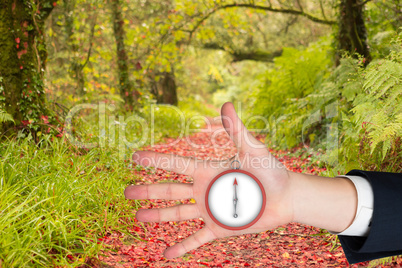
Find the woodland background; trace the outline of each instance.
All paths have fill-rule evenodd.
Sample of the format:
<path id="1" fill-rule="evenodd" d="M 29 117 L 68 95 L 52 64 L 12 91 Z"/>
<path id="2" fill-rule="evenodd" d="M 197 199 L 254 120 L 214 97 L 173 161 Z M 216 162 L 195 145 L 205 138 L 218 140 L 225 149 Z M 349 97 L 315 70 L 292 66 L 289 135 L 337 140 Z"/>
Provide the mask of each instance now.
<path id="1" fill-rule="evenodd" d="M 180 135 L 181 120 L 169 105 L 177 106 L 188 119 L 195 115 L 216 116 L 219 106 L 228 100 L 240 104 L 243 121 L 256 115 L 265 117 L 268 126 L 257 120 L 249 125 L 260 130 L 268 147 L 287 151 L 297 156 L 307 155 L 320 166 L 322 175 L 335 176 L 354 168 L 402 173 L 402 12 L 399 0 L 269 0 L 265 1 L 109 0 L 1 0 L 0 5 L 0 179 L 0 260 L 5 267 L 40 266 L 79 266 L 98 254 L 103 244 L 93 243 L 111 229 L 126 232 L 118 223 L 121 218 L 131 218 L 131 205 L 121 198 L 121 194 L 126 184 L 136 182 L 131 173 L 130 155 L 132 151 L 121 139 L 139 140 L 144 130 L 141 124 L 130 124 L 124 120 L 134 114 L 149 123 L 152 107 L 156 107 L 154 141 Z M 64 125 L 68 112 L 77 104 L 106 104 L 104 128 L 100 129 L 100 116 L 89 109 L 83 109 L 74 117 L 70 129 Z M 90 148 L 81 148 L 69 142 L 68 133 L 72 133 L 81 141 L 98 143 Z M 203 121 L 192 121 L 193 128 L 202 127 Z"/>

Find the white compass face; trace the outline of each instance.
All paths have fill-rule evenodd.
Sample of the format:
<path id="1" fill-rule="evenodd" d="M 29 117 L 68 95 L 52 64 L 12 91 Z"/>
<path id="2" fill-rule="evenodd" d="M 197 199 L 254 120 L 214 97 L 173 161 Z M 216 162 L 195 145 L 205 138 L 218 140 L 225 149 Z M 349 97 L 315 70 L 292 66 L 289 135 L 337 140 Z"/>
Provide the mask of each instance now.
<path id="1" fill-rule="evenodd" d="M 237 230 L 248 228 L 257 221 L 262 214 L 265 207 L 265 192 L 260 182 L 250 173 L 238 170 L 231 170 L 220 174 L 212 181 L 206 195 L 206 203 L 208 212 L 212 219 L 221 226 L 228 229 Z"/>

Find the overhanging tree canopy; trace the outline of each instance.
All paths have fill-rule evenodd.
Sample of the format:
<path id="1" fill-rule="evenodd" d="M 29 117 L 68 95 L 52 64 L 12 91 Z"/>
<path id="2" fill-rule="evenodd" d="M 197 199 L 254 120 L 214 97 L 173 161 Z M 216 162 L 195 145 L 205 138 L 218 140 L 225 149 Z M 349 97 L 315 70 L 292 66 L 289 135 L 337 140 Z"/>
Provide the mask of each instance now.
<path id="1" fill-rule="evenodd" d="M 319 0 L 319 14 L 314 14 L 307 10 L 308 2 L 296 1 L 281 2 L 274 4 L 269 0 L 267 6 L 265 2 L 251 1 L 253 2 L 237 2 L 226 4 L 213 1 L 207 5 L 205 10 L 190 17 L 195 21 L 190 28 L 183 26 L 179 29 L 188 33 L 190 41 L 194 34 L 212 15 L 221 10 L 234 9 L 234 8 L 249 9 L 278 13 L 293 15 L 304 17 L 314 22 L 326 25 L 338 26 L 338 36 L 337 40 L 339 49 L 352 53 L 357 53 L 361 55 L 365 58 L 366 64 L 372 59 L 367 44 L 367 35 L 364 20 L 364 5 L 370 0 L 362 2 L 358 0 L 340 0 L 338 6 L 338 19 L 329 19 L 324 8 L 324 0 Z M 214 47 L 220 48 L 219 45 Z"/>

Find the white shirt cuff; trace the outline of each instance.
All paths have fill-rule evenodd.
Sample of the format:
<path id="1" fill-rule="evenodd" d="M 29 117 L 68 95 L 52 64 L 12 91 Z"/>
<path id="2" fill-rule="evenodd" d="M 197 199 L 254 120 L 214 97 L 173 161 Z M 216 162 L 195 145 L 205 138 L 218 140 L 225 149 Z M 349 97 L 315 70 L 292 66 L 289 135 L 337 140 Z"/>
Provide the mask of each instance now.
<path id="1" fill-rule="evenodd" d="M 353 182 L 357 192 L 358 203 L 355 217 L 353 222 L 348 228 L 343 231 L 339 233 L 331 232 L 330 233 L 338 235 L 351 236 L 367 236 L 369 232 L 373 213 L 374 200 L 374 196 L 372 188 L 370 183 L 364 177 L 348 175 L 340 175 L 339 177 L 348 178 Z"/>

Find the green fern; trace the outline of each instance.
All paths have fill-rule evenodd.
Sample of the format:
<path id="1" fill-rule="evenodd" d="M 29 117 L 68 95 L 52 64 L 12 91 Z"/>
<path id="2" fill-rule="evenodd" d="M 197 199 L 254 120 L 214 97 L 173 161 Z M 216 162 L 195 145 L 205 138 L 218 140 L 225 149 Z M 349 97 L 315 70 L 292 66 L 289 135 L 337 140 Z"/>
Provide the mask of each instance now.
<path id="1" fill-rule="evenodd" d="M 357 124 L 368 125 L 365 129 L 368 133 L 370 141 L 370 151 L 372 155 L 377 147 L 382 145 L 381 152 L 383 160 L 387 153 L 391 148 L 391 141 L 402 136 L 402 64 L 400 63 L 388 60 L 382 61 L 374 62 L 368 66 L 367 71 L 364 77 L 363 89 L 366 93 L 361 95 L 355 99 L 354 103 L 355 107 L 352 111 Z"/>
<path id="2" fill-rule="evenodd" d="M 349 110 L 343 106 L 343 113 L 342 146 L 339 151 L 341 156 L 341 162 L 345 163 L 342 168 L 338 168 L 338 172 L 344 172 L 353 168 L 380 170 L 394 172 L 402 172 L 402 76 L 402 52 L 400 44 L 398 50 L 393 50 L 386 59 L 376 60 L 371 63 L 365 68 L 359 66 L 358 61 L 350 61 L 356 70 L 354 74 L 350 74 L 348 79 L 343 88 L 342 94 L 349 95 L 347 99 L 351 105 Z M 355 96 L 344 91 L 349 87 L 355 87 Z M 397 42 L 402 45 L 402 38 L 396 38 Z"/>
<path id="3" fill-rule="evenodd" d="M 1 109 L 0 110 L 0 124 L 6 122 L 13 122 L 15 124 L 13 117 L 8 113 L 5 111 Z"/>
<path id="4" fill-rule="evenodd" d="M 253 113 L 257 115 L 262 115 L 266 117 L 270 124 L 270 141 L 281 147 L 293 147 L 303 141 L 302 138 L 310 132 L 310 127 L 302 134 L 303 124 L 309 116 L 336 95 L 324 82 L 329 74 L 329 67 L 331 63 L 329 50 L 331 50 L 329 42 L 321 41 L 310 45 L 307 49 L 299 50 L 292 48 L 284 48 L 283 55 L 274 59 L 275 65 L 273 69 L 268 70 L 262 80 L 259 92 L 254 96 Z"/>

